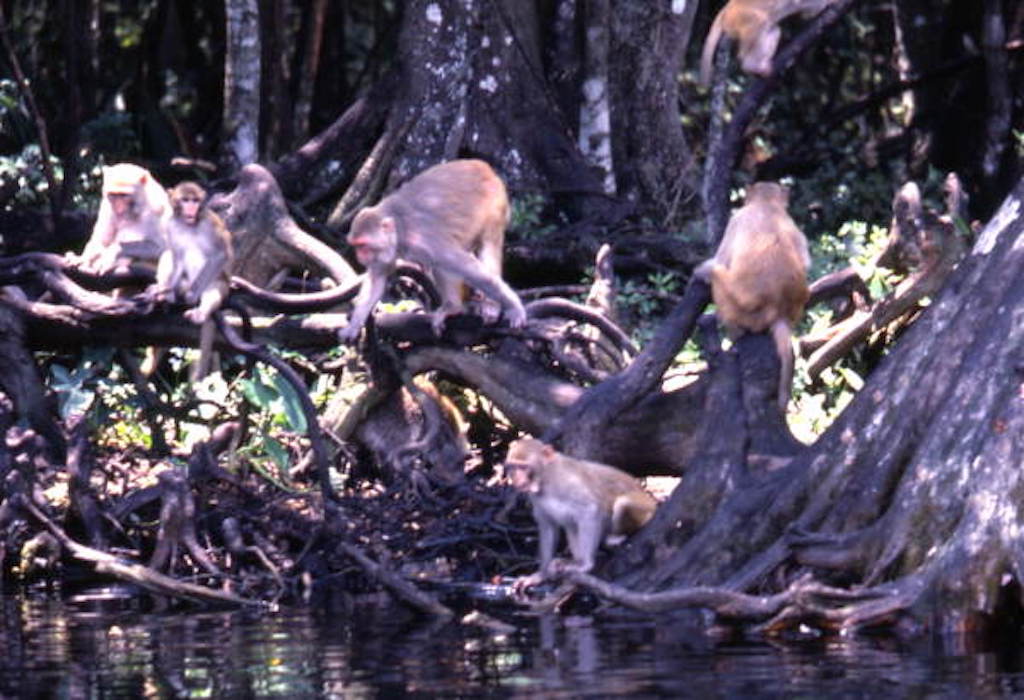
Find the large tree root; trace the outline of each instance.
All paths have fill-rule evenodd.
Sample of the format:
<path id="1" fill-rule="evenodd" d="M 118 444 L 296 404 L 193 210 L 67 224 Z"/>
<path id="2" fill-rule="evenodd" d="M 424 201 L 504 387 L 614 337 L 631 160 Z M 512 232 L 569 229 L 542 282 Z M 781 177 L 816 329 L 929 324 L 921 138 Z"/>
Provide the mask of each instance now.
<path id="1" fill-rule="evenodd" d="M 782 592 L 770 595 L 752 595 L 721 587 L 695 587 L 648 593 L 633 591 L 584 573 L 572 572 L 566 575 L 570 580 L 589 589 L 603 598 L 626 607 L 649 613 L 668 612 L 685 608 L 704 608 L 712 611 L 724 622 L 743 624 L 755 623 L 753 631 L 770 636 L 797 630 L 804 624 L 818 628 L 839 631 L 852 631 L 890 621 L 894 617 L 907 611 L 919 600 L 931 577 L 926 570 L 916 575 L 882 586 L 852 590 L 823 585 L 807 574 L 792 583 Z"/>

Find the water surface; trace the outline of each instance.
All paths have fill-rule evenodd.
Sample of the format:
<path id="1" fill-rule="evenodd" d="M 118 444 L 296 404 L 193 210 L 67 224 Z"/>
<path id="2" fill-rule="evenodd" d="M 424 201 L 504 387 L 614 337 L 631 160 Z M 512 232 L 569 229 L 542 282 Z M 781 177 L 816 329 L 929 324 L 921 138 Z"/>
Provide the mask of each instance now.
<path id="1" fill-rule="evenodd" d="M 157 697 L 238 698 L 267 697 L 550 697 L 664 696 L 714 698 L 793 697 L 983 697 L 1024 693 L 1024 654 L 1017 643 L 982 652 L 950 649 L 925 639 L 908 643 L 882 637 L 830 642 L 815 640 L 777 644 L 717 639 L 683 619 L 648 620 L 509 614 L 503 619 L 515 623 L 514 632 L 427 621 L 399 607 L 364 601 L 269 612 L 156 611 L 150 599 L 126 596 L 116 588 L 72 596 L 38 593 L 3 596 L 0 635 L 0 698 L 118 698 Z"/>

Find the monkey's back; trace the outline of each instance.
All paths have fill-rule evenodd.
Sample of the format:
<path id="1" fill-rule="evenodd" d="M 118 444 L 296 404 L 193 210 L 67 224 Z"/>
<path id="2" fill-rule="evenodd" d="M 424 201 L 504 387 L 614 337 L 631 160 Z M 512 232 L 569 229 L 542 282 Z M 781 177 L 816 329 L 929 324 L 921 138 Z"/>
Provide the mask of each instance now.
<path id="1" fill-rule="evenodd" d="M 567 478 L 560 484 L 568 494 L 584 491 L 593 499 L 597 500 L 610 508 L 617 497 L 626 494 L 636 493 L 649 500 L 652 505 L 656 503 L 651 495 L 645 491 L 639 481 L 631 475 L 613 466 L 587 460 L 572 458 L 559 453 Z"/>
<path id="2" fill-rule="evenodd" d="M 409 233 L 430 237 L 443 236 L 457 238 L 468 248 L 474 247 L 487 231 L 503 238 L 509 215 L 509 206 L 506 188 L 503 182 L 486 162 L 476 159 L 459 159 L 432 166 L 415 176 L 383 200 L 379 206 L 388 208 L 403 217 Z"/>
<path id="3" fill-rule="evenodd" d="M 764 331 L 782 317 L 792 325 L 798 321 L 809 296 L 805 263 L 800 252 L 803 235 L 783 208 L 773 207 L 771 217 L 756 217 L 754 210 L 743 207 L 730 219 L 729 228 L 749 232 L 732 243 L 740 252 L 733 256 L 728 265 L 716 264 L 711 269 L 712 296 L 720 317 L 726 325 L 757 333 Z"/>

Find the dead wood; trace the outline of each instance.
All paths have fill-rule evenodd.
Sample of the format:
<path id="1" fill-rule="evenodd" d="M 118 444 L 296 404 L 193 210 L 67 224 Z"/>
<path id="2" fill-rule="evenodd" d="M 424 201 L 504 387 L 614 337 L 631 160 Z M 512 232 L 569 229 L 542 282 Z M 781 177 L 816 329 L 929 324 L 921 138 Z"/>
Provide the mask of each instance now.
<path id="1" fill-rule="evenodd" d="M 260 601 L 243 598 L 228 592 L 172 578 L 146 566 L 128 561 L 108 553 L 81 544 L 75 541 L 40 510 L 37 506 L 27 499 L 22 499 L 19 505 L 40 525 L 53 535 L 70 555 L 80 561 L 91 564 L 98 573 L 110 575 L 158 594 L 201 602 L 237 605 L 263 605 Z"/>
<path id="2" fill-rule="evenodd" d="M 236 188 L 231 193 L 215 195 L 211 200 L 211 207 L 221 215 L 228 229 L 232 232 L 235 256 L 232 274 L 245 279 L 259 286 L 267 286 L 283 270 L 294 268 L 302 270 L 322 270 L 338 284 L 347 285 L 355 276 L 355 272 L 339 253 L 326 244 L 301 230 L 290 216 L 284 198 L 276 181 L 269 171 L 257 164 L 249 164 L 240 171 Z"/>
<path id="3" fill-rule="evenodd" d="M 914 182 L 906 183 L 896 194 L 893 204 L 893 217 L 888 244 L 876 261 L 877 266 L 888 267 L 908 275 L 892 293 L 867 308 L 859 309 L 828 329 L 810 338 L 801 339 L 801 348 L 809 351 L 808 372 L 812 380 L 871 336 L 899 323 L 904 325 L 912 315 L 919 311 L 921 302 L 939 291 L 964 254 L 964 246 L 957 229 L 958 221 L 960 184 L 952 172 L 947 180 L 947 211 L 945 215 L 937 216 L 923 209 L 919 189 Z"/>
<path id="4" fill-rule="evenodd" d="M 0 304 L 0 387 L 13 402 L 16 413 L 44 438 L 54 461 L 63 461 L 67 449 L 64 434 L 53 415 L 52 408 L 46 398 L 43 385 L 33 359 L 26 344 L 26 332 L 21 314 Z"/>

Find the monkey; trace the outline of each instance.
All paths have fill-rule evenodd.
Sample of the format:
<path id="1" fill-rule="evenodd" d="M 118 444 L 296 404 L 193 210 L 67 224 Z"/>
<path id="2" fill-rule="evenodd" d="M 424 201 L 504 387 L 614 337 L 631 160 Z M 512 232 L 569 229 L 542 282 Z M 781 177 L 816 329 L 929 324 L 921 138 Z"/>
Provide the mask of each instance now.
<path id="1" fill-rule="evenodd" d="M 704 87 L 709 86 L 715 50 L 723 33 L 738 43 L 738 51 L 742 68 L 747 72 L 765 77 L 771 75 L 772 63 L 781 35 L 780 22 L 791 15 L 799 13 L 805 18 L 810 18 L 818 14 L 835 0 L 729 0 L 716 16 L 708 32 L 702 52 L 699 81 Z"/>
<path id="2" fill-rule="evenodd" d="M 130 163 L 121 163 L 103 168 L 102 200 L 92 233 L 81 254 L 80 261 L 83 267 L 98 274 L 104 274 L 134 262 L 140 262 L 155 267 L 166 246 L 164 226 L 171 213 L 171 205 L 166 191 L 146 169 Z"/>
<path id="3" fill-rule="evenodd" d="M 772 182 L 757 182 L 748 186 L 744 205 L 732 214 L 715 255 L 698 266 L 693 274 L 710 284 L 719 319 L 733 338 L 744 332 L 759 333 L 770 329 L 781 363 L 778 399 L 784 413 L 790 396 L 794 361 L 791 341 L 793 328 L 800 318 L 810 294 L 806 277 L 810 262 L 807 240 L 787 212 L 789 193 L 783 186 Z"/>
<path id="4" fill-rule="evenodd" d="M 166 224 L 167 248 L 159 259 L 155 285 L 149 290 L 155 301 L 170 299 L 191 307 L 183 313 L 186 318 L 200 326 L 200 358 L 194 370 L 193 379 L 197 380 L 208 374 L 216 326 L 210 316 L 221 307 L 228 294 L 230 287 L 230 271 L 233 260 L 233 247 L 230 234 L 219 216 L 207 207 L 207 192 L 193 181 L 183 181 L 168 192 L 173 214 Z M 147 358 L 145 370 L 155 371 L 155 362 Z"/>
<path id="5" fill-rule="evenodd" d="M 534 574 L 518 579 L 514 585 L 516 591 L 524 591 L 550 577 L 560 570 L 588 572 L 593 568 L 595 555 L 602 540 L 609 545 L 617 544 L 646 524 L 654 514 L 658 502 L 632 476 L 611 466 L 574 458 L 559 453 L 551 446 L 531 437 L 525 437 L 511 443 L 504 465 L 505 475 L 515 489 L 529 496 L 539 533 L 538 553 L 540 568 Z M 573 562 L 555 564 L 554 554 L 561 530 L 566 533 Z"/>
<path id="6" fill-rule="evenodd" d="M 423 265 L 432 274 L 443 303 L 431 318 L 435 334 L 440 336 L 446 317 L 462 308 L 463 281 L 502 305 L 512 328 L 519 328 L 526 322 L 525 310 L 518 296 L 502 278 L 504 235 L 509 216 L 508 196 L 502 181 L 487 163 L 473 159 L 460 159 L 433 166 L 415 176 L 376 205 L 362 209 L 354 218 L 347 240 L 354 249 L 357 259 L 366 269 L 366 276 L 356 299 L 348 326 L 338 334 L 346 343 L 354 340 L 384 292 L 387 279 L 400 258 Z"/>

